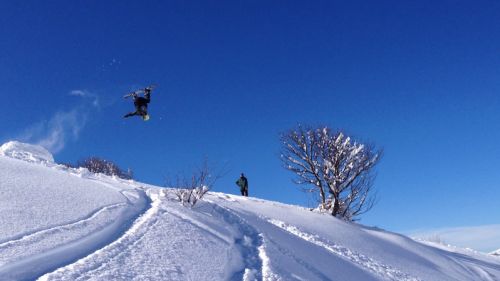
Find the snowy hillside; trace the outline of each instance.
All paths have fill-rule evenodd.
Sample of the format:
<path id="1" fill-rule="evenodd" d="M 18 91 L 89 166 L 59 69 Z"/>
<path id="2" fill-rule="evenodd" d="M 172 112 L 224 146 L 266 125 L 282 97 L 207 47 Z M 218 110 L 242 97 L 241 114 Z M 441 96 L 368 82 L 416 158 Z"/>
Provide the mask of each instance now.
<path id="1" fill-rule="evenodd" d="M 53 163 L 54 159 L 52 155 L 44 148 L 40 146 L 33 145 L 22 143 L 16 141 L 12 141 L 4 144 L 0 147 L 0 155 L 6 156 L 30 162 L 41 163 Z"/>
<path id="2" fill-rule="evenodd" d="M 490 253 L 491 255 L 500 256 L 500 249 L 497 250 Z"/>
<path id="3" fill-rule="evenodd" d="M 105 176 L 92 174 L 82 169 L 70 169 L 54 164 L 52 156 L 41 148 L 17 143 L 2 145 L 0 160 L 0 280 L 257 280 L 490 280 L 500 280 L 500 258 L 475 252 L 425 245 L 398 234 L 347 223 L 300 207 L 257 199 L 219 193 L 210 193 L 192 209 L 181 206 L 174 198 L 170 190 Z"/>

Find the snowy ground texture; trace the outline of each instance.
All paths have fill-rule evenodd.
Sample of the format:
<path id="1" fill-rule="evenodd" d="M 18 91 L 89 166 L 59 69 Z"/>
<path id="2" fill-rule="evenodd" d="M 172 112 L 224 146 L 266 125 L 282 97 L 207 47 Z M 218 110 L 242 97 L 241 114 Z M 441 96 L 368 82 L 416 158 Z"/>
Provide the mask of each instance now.
<path id="1" fill-rule="evenodd" d="M 439 245 L 420 243 L 401 235 L 348 223 L 298 207 L 257 199 L 219 193 L 210 193 L 193 208 L 184 207 L 174 200 L 171 190 L 105 176 L 92 174 L 83 169 L 69 169 L 54 163 L 51 154 L 39 147 L 11 142 L 0 147 L 0 280 L 254 280 L 437 280 L 500 280 L 500 257 Z"/>

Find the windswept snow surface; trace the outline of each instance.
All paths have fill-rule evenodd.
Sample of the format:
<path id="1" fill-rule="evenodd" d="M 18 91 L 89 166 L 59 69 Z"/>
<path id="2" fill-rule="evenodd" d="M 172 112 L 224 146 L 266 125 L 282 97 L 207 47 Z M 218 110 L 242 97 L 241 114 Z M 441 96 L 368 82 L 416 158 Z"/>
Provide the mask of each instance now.
<path id="1" fill-rule="evenodd" d="M 500 280 L 500 258 L 482 253 L 439 245 L 420 243 L 401 235 L 345 222 L 300 207 L 262 200 L 219 193 L 210 193 L 193 208 L 185 207 L 176 201 L 172 190 L 137 183 L 89 173 L 85 170 L 68 169 L 49 162 L 36 164 L 0 156 L 0 219 L 0 280 L 233 280 L 431 280 Z"/>
<path id="2" fill-rule="evenodd" d="M 44 148 L 40 146 L 23 143 L 16 141 L 11 141 L 4 144 L 0 147 L 0 155 L 11 157 L 30 162 L 41 163 L 53 163 L 54 159 L 51 153 Z"/>
<path id="3" fill-rule="evenodd" d="M 120 182 L 112 178 L 91 174 L 84 170 L 69 169 L 53 164 L 52 155 L 42 148 L 18 143 L 10 143 L 1 147 L 9 157 L 0 156 L 0 280 L 29 280 L 72 262 L 92 252 L 117 239 L 148 206 L 149 198 L 142 189 L 135 188 L 133 184 Z"/>

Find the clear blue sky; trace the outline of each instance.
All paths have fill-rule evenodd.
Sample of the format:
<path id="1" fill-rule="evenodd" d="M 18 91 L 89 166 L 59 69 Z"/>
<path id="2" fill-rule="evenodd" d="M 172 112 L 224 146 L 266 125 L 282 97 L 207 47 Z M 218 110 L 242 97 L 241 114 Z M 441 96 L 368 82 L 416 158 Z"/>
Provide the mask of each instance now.
<path id="1" fill-rule="evenodd" d="M 162 186 L 166 175 L 191 169 L 206 155 L 213 162 L 228 165 L 229 173 L 214 187 L 217 191 L 239 193 L 234 183 L 242 170 L 248 175 L 251 196 L 304 205 L 311 203 L 291 181 L 291 174 L 282 168 L 279 158 L 279 133 L 300 123 L 323 124 L 343 129 L 357 138 L 370 141 L 384 149 L 385 155 L 377 169 L 378 205 L 362 219 L 363 223 L 397 231 L 427 228 L 499 224 L 500 173 L 500 1 L 10 1 L 3 1 L 0 6 L 0 82 L 1 104 L 0 141 L 16 138 L 48 143 L 59 162 L 72 162 L 90 155 L 101 156 L 133 169 L 138 180 Z M 150 106 L 151 120 L 122 119 L 123 114 L 132 110 L 132 103 L 122 99 L 122 94 L 150 83 L 158 84 Z"/>

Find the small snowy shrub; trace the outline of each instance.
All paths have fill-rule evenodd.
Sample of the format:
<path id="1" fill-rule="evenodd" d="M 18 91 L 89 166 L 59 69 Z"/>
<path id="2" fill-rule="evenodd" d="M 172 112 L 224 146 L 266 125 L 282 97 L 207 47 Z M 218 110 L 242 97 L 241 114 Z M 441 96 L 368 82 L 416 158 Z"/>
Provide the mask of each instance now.
<path id="1" fill-rule="evenodd" d="M 212 188 L 216 181 L 222 177 L 222 173 L 213 174 L 210 167 L 209 167 L 207 159 L 205 159 L 202 165 L 194 171 L 190 177 L 183 177 L 177 176 L 174 184 L 170 179 L 166 179 L 166 187 L 174 187 L 173 193 L 176 199 L 184 205 L 192 207 L 196 205 L 196 203 L 200 201 L 207 192 Z"/>
<path id="2" fill-rule="evenodd" d="M 126 172 L 114 163 L 110 161 L 96 157 L 91 157 L 86 159 L 81 160 L 77 163 L 76 167 L 80 167 L 85 168 L 89 171 L 93 173 L 100 173 L 105 174 L 111 176 L 115 176 L 124 179 L 133 179 L 133 173 L 129 168 Z"/>
<path id="3" fill-rule="evenodd" d="M 179 188 L 174 191 L 174 193 L 179 201 L 180 202 L 184 205 L 188 205 L 192 207 L 195 206 L 198 201 L 202 199 L 205 194 L 210 190 L 207 186 L 200 186 L 202 187 L 188 188 Z"/>

